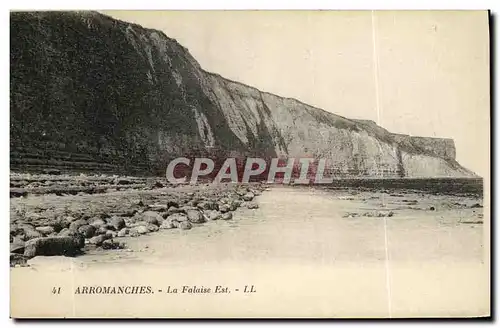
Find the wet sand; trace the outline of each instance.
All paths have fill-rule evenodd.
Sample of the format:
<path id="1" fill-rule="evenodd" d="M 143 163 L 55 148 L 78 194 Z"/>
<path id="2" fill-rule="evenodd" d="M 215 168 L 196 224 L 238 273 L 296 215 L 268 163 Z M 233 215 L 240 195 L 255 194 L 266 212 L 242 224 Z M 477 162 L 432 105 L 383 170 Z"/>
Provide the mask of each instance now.
<path id="1" fill-rule="evenodd" d="M 273 187 L 257 198 L 259 209 L 238 208 L 232 221 L 212 221 L 188 231 L 164 230 L 137 238 L 121 237 L 130 250 L 95 251 L 76 258 L 54 257 L 37 257 L 29 261 L 30 267 L 11 269 L 13 314 L 82 316 L 211 317 L 251 316 L 266 317 L 353 317 L 470 316 L 487 315 L 489 311 L 489 266 L 485 261 L 488 254 L 483 246 L 484 224 L 472 224 L 483 208 L 470 208 L 476 200 L 467 197 L 388 193 L 333 191 L 308 188 Z M 156 293 L 148 295 L 74 295 L 75 287 L 86 285 L 124 285 L 151 285 Z M 165 294 L 168 286 L 181 288 L 185 285 L 210 286 L 225 285 L 233 292 L 226 294 Z M 349 213 L 365 213 L 378 210 L 393 211 L 392 217 L 342 217 Z M 41 306 L 36 297 L 29 298 L 25 295 L 45 295 L 51 299 L 52 305 Z M 52 285 L 63 286 L 64 292 L 57 296 L 51 295 L 47 288 Z M 240 290 L 253 284 L 258 292 L 245 294 Z M 29 283 L 42 280 L 43 284 Z"/>

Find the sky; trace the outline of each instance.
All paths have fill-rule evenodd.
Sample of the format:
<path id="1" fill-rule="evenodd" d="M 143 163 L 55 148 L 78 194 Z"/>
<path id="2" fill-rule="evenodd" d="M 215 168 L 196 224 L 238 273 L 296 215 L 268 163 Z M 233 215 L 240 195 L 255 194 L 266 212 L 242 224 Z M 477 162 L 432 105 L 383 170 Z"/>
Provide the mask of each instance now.
<path id="1" fill-rule="evenodd" d="M 420 136 L 453 138 L 457 149 L 457 161 L 485 178 L 489 176 L 490 148 L 489 113 L 490 109 L 489 82 L 489 51 L 488 14 L 484 11 L 236 11 L 102 11 L 107 15 L 146 27 L 160 30 L 186 47 L 204 69 L 226 77 L 284 97 L 290 97 L 348 118 L 370 119 L 392 132 Z"/>

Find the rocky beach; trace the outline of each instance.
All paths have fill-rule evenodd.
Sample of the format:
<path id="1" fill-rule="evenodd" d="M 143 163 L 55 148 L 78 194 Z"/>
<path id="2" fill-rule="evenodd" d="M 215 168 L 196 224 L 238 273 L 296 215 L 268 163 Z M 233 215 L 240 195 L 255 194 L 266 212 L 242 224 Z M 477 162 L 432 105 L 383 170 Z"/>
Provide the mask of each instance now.
<path id="1" fill-rule="evenodd" d="M 253 210 L 259 206 L 252 200 L 265 189 L 260 184 L 244 185 L 228 185 L 168 186 L 163 184 L 160 179 L 106 176 L 31 174 L 11 174 L 11 219 L 10 223 L 11 265 L 24 265 L 26 260 L 36 256 L 77 255 L 94 248 L 107 249 L 120 249 L 126 246 L 119 242 L 119 238 L 128 236 L 135 237 L 165 229 L 174 229 L 189 230 L 208 221 L 221 220 L 231 220 L 235 210 L 242 206 Z"/>
<path id="2" fill-rule="evenodd" d="M 270 317 L 399 317 L 484 315 L 489 313 L 489 182 L 457 161 L 457 151 L 451 130 L 413 130 L 402 124 L 393 132 L 380 125 L 392 117 L 380 118 L 377 92 L 377 124 L 374 120 L 375 106 L 360 107 L 368 116 L 341 117 L 337 106 L 347 106 L 344 113 L 361 113 L 349 104 L 330 98 L 325 109 L 285 96 L 273 94 L 205 70 L 185 46 L 179 43 L 168 30 L 150 28 L 94 11 L 27 11 L 10 13 L 10 229 L 11 317 L 135 318 Z M 411 116 L 394 101 L 401 119 L 413 120 L 422 115 L 417 105 Z M 222 60 L 229 49 L 221 49 L 211 57 Z M 364 79 L 372 73 L 368 65 L 360 75 Z M 441 125 L 449 116 L 436 112 Z M 320 79 L 309 91 L 315 96 Z M 197 42 L 211 42 L 204 33 Z M 270 66 L 258 72 L 267 78 Z M 302 83 L 300 78 L 278 83 Z M 340 59 L 327 51 L 328 60 Z M 449 95 L 459 95 L 461 91 L 450 90 Z M 338 73 L 326 73 L 329 79 Z"/>
<path id="3" fill-rule="evenodd" d="M 360 233 L 367 233 L 366 227 L 385 218 L 408 230 L 412 224 L 422 227 L 429 225 L 429 232 L 438 227 L 461 230 L 465 228 L 480 232 L 483 226 L 483 207 L 481 194 L 454 190 L 451 183 L 435 192 L 407 189 L 395 189 L 380 187 L 350 187 L 339 185 L 323 187 L 314 186 L 284 186 L 255 183 L 244 185 L 236 184 L 168 185 L 160 179 L 117 176 L 26 174 L 11 174 L 11 218 L 10 222 L 11 266 L 26 266 L 28 260 L 37 256 L 79 256 L 97 251 L 129 249 L 128 245 L 138 244 L 130 238 L 146 235 L 156 236 L 158 232 L 172 229 L 181 230 L 200 229 L 201 225 L 216 221 L 233 221 L 243 207 L 246 214 L 259 208 L 257 198 L 263 191 L 284 192 L 293 196 L 302 193 L 315 196 L 296 201 L 283 199 L 283 203 L 300 203 L 314 214 L 316 197 L 327 197 L 337 205 L 331 221 L 325 227 L 335 222 L 344 222 L 353 227 L 359 226 Z M 293 226 L 294 219 L 290 218 L 291 226 L 278 229 L 287 233 L 306 229 Z M 466 253 L 479 255 L 479 247 Z M 266 227 L 273 221 L 272 217 L 264 219 Z M 290 244 L 290 251 L 296 251 L 297 247 Z M 366 236 L 366 240 L 372 240 L 374 236 Z M 349 257 L 349 252 L 344 252 L 342 256 Z M 478 240 L 476 246 L 482 246 L 482 242 Z M 276 204 L 277 208 L 288 204 Z M 365 181 L 364 185 L 370 185 L 370 181 Z M 444 184 L 436 180 L 435 185 Z M 201 246 L 206 242 L 199 240 Z"/>
<path id="4" fill-rule="evenodd" d="M 163 317 L 165 313 L 164 303 L 168 302 L 168 316 L 181 318 L 194 316 L 223 317 L 245 316 L 278 317 L 293 308 L 297 317 L 355 317 L 390 316 L 394 317 L 421 316 L 459 316 L 487 312 L 488 281 L 481 278 L 488 269 L 488 242 L 486 233 L 489 222 L 485 221 L 481 195 L 434 193 L 401 189 L 397 190 L 360 188 L 320 188 L 312 186 L 255 185 L 245 186 L 197 186 L 194 192 L 192 186 L 135 191 L 128 190 L 81 196 L 58 196 L 50 195 L 11 199 L 11 207 L 40 214 L 44 211 L 35 211 L 34 199 L 45 201 L 36 203 L 50 213 L 51 206 L 67 206 L 72 216 L 93 224 L 96 220 L 107 229 L 96 229 L 96 235 L 108 243 L 124 245 L 123 249 L 107 249 L 90 242 L 97 237 L 87 238 L 82 254 L 75 256 L 37 256 L 11 269 L 12 275 L 13 305 L 16 309 L 38 309 L 43 317 L 63 314 L 68 317 L 120 317 L 124 311 L 146 317 Z M 142 306 L 117 295 L 105 295 L 106 299 L 119 307 L 95 306 L 88 302 L 90 295 L 75 297 L 74 288 L 92 287 L 97 290 L 115 286 L 141 286 L 145 284 L 155 291 Z M 257 289 L 258 297 L 235 294 L 229 297 L 217 296 L 217 303 L 206 302 L 206 294 L 183 294 L 182 289 L 215 288 L 221 285 L 235 287 L 251 283 Z M 46 307 L 20 296 L 29 293 L 47 293 L 40 287 L 25 284 L 34 279 L 44 279 L 46 285 L 62 286 L 66 295 L 56 299 L 53 307 Z M 212 221 L 209 215 L 216 210 L 205 210 L 211 200 L 218 205 L 221 218 Z M 52 226 L 46 223 L 38 224 L 32 220 L 24 229 L 37 232 L 36 226 Z M 120 230 L 109 226 L 122 217 L 126 227 Z M 194 211 L 207 221 L 202 224 L 191 222 Z M 22 218 L 11 221 L 11 227 L 23 227 Z M 229 198 L 241 204 L 232 212 Z M 250 201 L 241 198 L 250 193 L 256 196 Z M 192 225 L 192 230 L 183 230 L 181 223 Z M 128 235 L 117 237 L 118 232 L 128 230 Z M 222 220 L 224 214 L 231 214 L 231 220 Z M 171 294 L 171 289 L 178 289 L 180 294 Z M 105 203 L 99 201 L 103 196 L 110 201 Z M 185 217 L 184 221 L 172 220 L 180 216 Z M 222 214 L 226 204 L 230 210 Z M 314 302 L 321 298 L 321 307 Z M 95 213 L 87 218 L 84 213 Z"/>

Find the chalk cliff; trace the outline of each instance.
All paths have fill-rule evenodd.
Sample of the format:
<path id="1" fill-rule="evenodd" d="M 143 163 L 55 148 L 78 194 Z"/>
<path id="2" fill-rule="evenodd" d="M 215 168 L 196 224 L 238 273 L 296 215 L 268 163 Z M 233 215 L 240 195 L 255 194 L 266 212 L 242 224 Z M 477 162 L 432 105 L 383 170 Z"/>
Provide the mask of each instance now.
<path id="1" fill-rule="evenodd" d="M 11 85 L 10 133 L 11 139 L 10 160 L 12 169 L 27 170 L 54 167 L 70 171 L 132 172 L 138 174 L 163 174 L 168 161 L 174 157 L 189 155 L 227 156 L 302 157 L 326 158 L 329 171 L 340 176 L 433 177 L 475 175 L 456 162 L 454 142 L 450 139 L 414 137 L 391 133 L 369 121 L 348 119 L 289 98 L 283 98 L 205 71 L 184 47 L 161 32 L 111 18 L 95 12 L 11 12 Z"/>

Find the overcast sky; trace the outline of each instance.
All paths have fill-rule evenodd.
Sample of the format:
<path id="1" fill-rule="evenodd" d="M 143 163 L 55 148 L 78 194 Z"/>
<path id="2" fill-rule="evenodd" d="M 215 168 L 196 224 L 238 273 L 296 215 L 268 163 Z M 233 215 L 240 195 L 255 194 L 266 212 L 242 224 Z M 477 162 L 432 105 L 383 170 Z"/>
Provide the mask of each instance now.
<path id="1" fill-rule="evenodd" d="M 483 176 L 489 176 L 489 44 L 487 12 L 434 11 L 400 12 L 281 11 L 106 11 L 108 15 L 147 27 L 161 30 L 168 36 L 176 39 L 190 51 L 204 69 L 278 95 L 293 98 L 349 118 L 371 119 L 390 131 L 418 136 L 445 137 L 454 138 L 457 150 L 457 159 L 461 164 Z"/>

